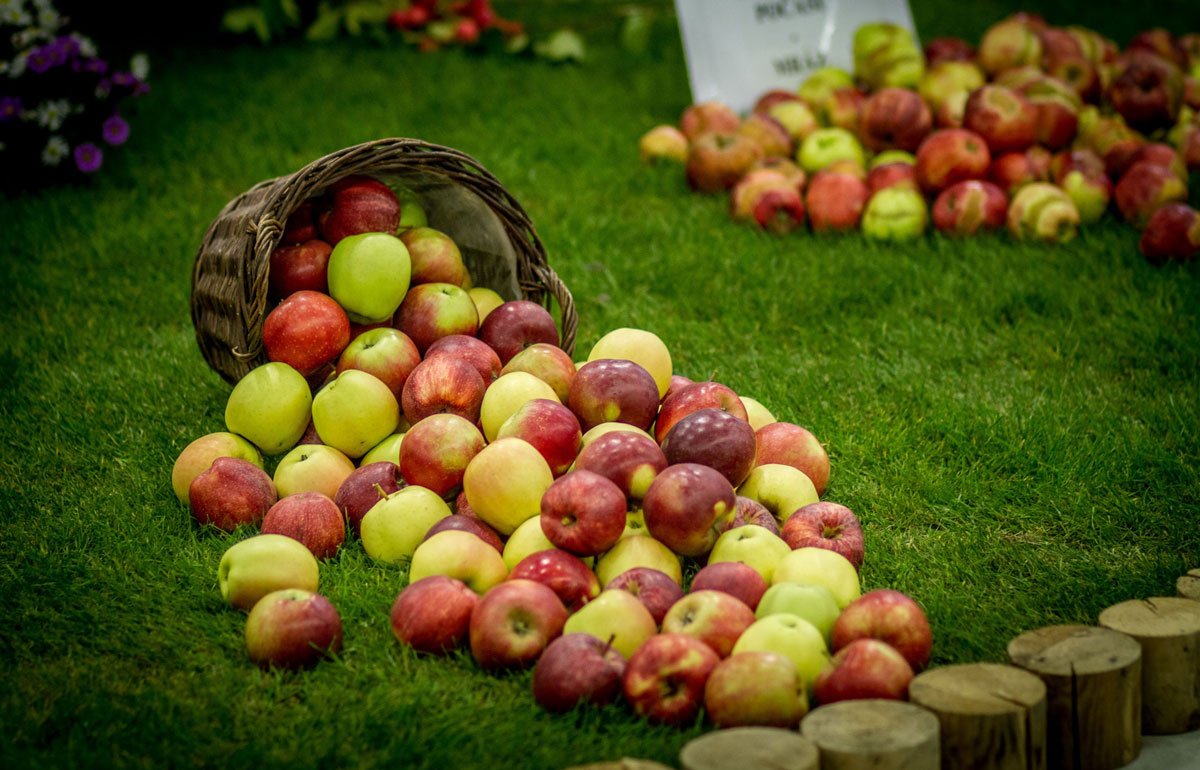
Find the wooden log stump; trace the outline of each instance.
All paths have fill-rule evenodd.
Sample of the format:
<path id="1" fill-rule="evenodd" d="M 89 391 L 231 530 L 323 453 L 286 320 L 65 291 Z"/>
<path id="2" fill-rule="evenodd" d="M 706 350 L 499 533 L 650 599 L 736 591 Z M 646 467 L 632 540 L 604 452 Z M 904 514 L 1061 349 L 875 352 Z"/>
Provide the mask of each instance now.
<path id="1" fill-rule="evenodd" d="M 1111 629 L 1081 625 L 1056 625 L 1029 631 L 1010 641 L 1007 652 L 1012 663 L 1039 676 L 1047 688 L 1047 758 L 1049 767 L 1067 770 L 1113 770 L 1132 762 L 1141 751 L 1141 648 L 1135 640 Z"/>
<path id="2" fill-rule="evenodd" d="M 822 706 L 810 712 L 801 723 L 801 734 L 813 742 L 819 751 L 821 770 L 940 770 L 939 720 L 932 713 L 913 704 L 897 701 L 872 699 L 843 701 Z"/>
<path id="3" fill-rule="evenodd" d="M 625 757 L 618 760 L 610 761 L 604 761 L 582 765 L 572 766 L 564 770 L 673 770 L 673 768 L 651 760 Z"/>
<path id="4" fill-rule="evenodd" d="M 1176 734 L 1200 728 L 1200 602 L 1185 598 L 1171 597 L 1155 597 L 1150 599 L 1126 601 L 1105 609 L 1099 616 L 1100 625 L 1127 634 L 1142 646 L 1142 726 L 1147 734 Z"/>
<path id="5" fill-rule="evenodd" d="M 940 723 L 942 767 L 946 770 L 969 768 L 980 770 L 1045 770 L 1047 758 L 1046 734 L 1047 724 L 1046 687 L 1038 676 L 1017 667 L 990 663 L 974 663 L 940 667 L 924 671 L 913 679 L 909 688 L 910 701 L 933 712 Z"/>
<path id="6" fill-rule="evenodd" d="M 741 770 L 819 770 L 819 753 L 813 743 L 792 730 L 764 727 L 738 727 L 717 730 L 696 738 L 685 745 L 680 752 L 680 763 L 683 770 L 727 770 L 732 767 Z"/>
<path id="7" fill-rule="evenodd" d="M 1186 575 L 1184 575 L 1178 578 L 1176 584 L 1178 596 L 1184 598 L 1200 601 L 1200 568 L 1190 570 Z"/>

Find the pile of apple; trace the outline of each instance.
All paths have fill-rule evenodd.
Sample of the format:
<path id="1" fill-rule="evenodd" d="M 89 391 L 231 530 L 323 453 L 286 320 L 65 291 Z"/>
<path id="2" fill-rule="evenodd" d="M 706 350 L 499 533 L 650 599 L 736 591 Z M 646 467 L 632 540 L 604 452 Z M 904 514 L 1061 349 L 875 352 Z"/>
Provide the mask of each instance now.
<path id="1" fill-rule="evenodd" d="M 645 133 L 639 144 L 642 160 L 682 162 L 689 185 L 700 192 L 730 192 L 732 217 L 778 233 L 802 230 L 807 222 L 813 232 L 861 230 L 868 237 L 890 239 L 917 237 L 931 224 L 941 232 L 962 236 L 1006 227 L 1016 238 L 1064 242 L 1111 209 L 1142 232 L 1139 248 L 1149 260 L 1190 259 L 1200 252 L 1200 215 L 1187 205 L 1188 170 L 1200 169 L 1200 33 L 1178 36 L 1158 27 L 1136 34 L 1123 51 L 1111 40 L 1086 27 L 1053 27 L 1040 16 L 1019 13 L 990 26 L 976 47 L 960 38 L 938 38 L 919 50 L 908 30 L 886 23 L 866 24 L 855 31 L 853 73 L 830 67 L 814 71 L 796 91 L 770 90 L 762 94 L 746 117 L 717 101 L 688 106 L 677 125 L 660 125 Z"/>
<path id="2" fill-rule="evenodd" d="M 427 654 L 466 646 L 484 671 L 533 666 L 533 697 L 554 712 L 623 696 L 637 713 L 665 724 L 691 724 L 703 708 L 714 724 L 796 725 L 813 698 L 823 703 L 853 697 L 905 697 L 909 680 L 930 658 L 931 635 L 924 613 L 912 599 L 888 588 L 861 594 L 858 570 L 864 558 L 862 527 L 849 507 L 821 499 L 831 475 L 828 453 L 809 429 L 776 419 L 765 405 L 716 381 L 693 381 L 675 372 L 668 346 L 653 332 L 623 327 L 604 334 L 578 364 L 560 346 L 553 316 L 541 305 L 465 288 L 470 278 L 452 238 L 426 226 L 418 203 L 369 177 L 351 177 L 293 213 L 269 269 L 274 305 L 264 320 L 263 340 L 268 360 L 234 385 L 226 403 L 224 429 L 202 436 L 181 451 L 171 472 L 174 491 L 200 527 L 249 535 L 227 549 L 216 568 L 220 593 L 231 606 L 248 612 L 244 639 L 250 658 L 264 666 L 305 667 L 342 648 L 340 612 L 318 590 L 322 563 L 356 540 L 374 561 L 407 566 L 407 581 L 389 615 L 397 640 Z M 277 458 L 269 476 L 263 456 Z"/>
<path id="3" fill-rule="evenodd" d="M 404 7 L 398 8 L 390 13 L 387 20 L 390 27 L 413 37 L 422 52 L 431 52 L 447 45 L 473 46 L 479 43 L 483 34 L 492 29 L 497 30 L 508 39 L 523 34 L 524 28 L 520 22 L 500 17 L 492 6 L 491 0 L 459 0 L 455 2 L 446 2 L 442 0 L 412 0 Z"/>

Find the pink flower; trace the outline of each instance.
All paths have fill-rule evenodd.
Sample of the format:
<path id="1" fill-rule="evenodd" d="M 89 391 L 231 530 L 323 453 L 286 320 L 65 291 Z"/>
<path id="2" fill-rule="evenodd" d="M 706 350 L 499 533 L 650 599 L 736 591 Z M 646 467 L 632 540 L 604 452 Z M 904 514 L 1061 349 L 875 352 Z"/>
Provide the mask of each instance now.
<path id="1" fill-rule="evenodd" d="M 86 142 L 77 146 L 74 151 L 74 158 L 76 165 L 81 172 L 86 173 L 92 173 L 99 169 L 103 161 L 103 154 L 100 148 L 90 142 Z"/>

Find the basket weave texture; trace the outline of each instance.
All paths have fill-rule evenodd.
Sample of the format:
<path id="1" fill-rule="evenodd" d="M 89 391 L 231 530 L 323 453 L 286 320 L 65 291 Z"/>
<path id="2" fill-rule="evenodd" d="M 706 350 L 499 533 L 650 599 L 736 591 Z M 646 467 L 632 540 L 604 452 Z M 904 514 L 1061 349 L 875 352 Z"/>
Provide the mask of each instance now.
<path id="1" fill-rule="evenodd" d="M 304 201 L 320 194 L 339 180 L 352 175 L 365 175 L 403 186 L 417 195 L 427 213 L 430 226 L 449 234 L 460 248 L 475 285 L 493 288 L 506 300 L 527 299 L 559 311 L 560 346 L 572 355 L 578 319 L 570 291 L 549 266 L 545 251 L 526 213 L 499 181 L 470 156 L 454 149 L 407 138 L 388 138 L 353 146 L 320 158 L 292 174 L 261 182 L 228 203 L 207 230 L 193 266 L 191 310 L 199 347 L 209 365 L 231 384 L 267 360 L 262 340 L 263 321 L 269 311 L 268 274 L 271 253 L 279 243 L 288 216 Z"/>

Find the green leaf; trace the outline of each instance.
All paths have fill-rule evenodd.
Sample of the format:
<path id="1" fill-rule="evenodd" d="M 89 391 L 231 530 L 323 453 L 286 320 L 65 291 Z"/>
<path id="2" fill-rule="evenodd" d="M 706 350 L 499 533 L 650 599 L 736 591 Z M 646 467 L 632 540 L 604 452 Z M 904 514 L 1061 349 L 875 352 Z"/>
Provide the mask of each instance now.
<path id="1" fill-rule="evenodd" d="M 643 8 L 633 7 L 624 14 L 619 34 L 619 39 L 622 46 L 629 53 L 641 54 L 646 52 L 649 48 L 652 25 L 652 18 Z"/>
<path id="2" fill-rule="evenodd" d="M 235 34 L 243 34 L 251 31 L 256 35 L 261 43 L 265 44 L 270 41 L 271 33 L 265 13 L 258 7 L 241 7 L 231 9 L 225 12 L 222 19 L 222 27 Z"/>
<path id="3" fill-rule="evenodd" d="M 573 30 L 564 28 L 554 32 L 547 38 L 534 44 L 535 55 L 553 62 L 583 61 L 585 57 L 585 47 L 582 37 Z"/>
<path id="4" fill-rule="evenodd" d="M 283 17 L 293 26 L 299 25 L 301 21 L 301 14 L 296 0 L 276 0 L 280 11 Z"/>
<path id="5" fill-rule="evenodd" d="M 317 17 L 305 33 L 306 40 L 315 41 L 328 41 L 336 37 L 341 28 L 342 12 L 333 8 L 327 3 L 321 3 L 318 8 Z"/>

